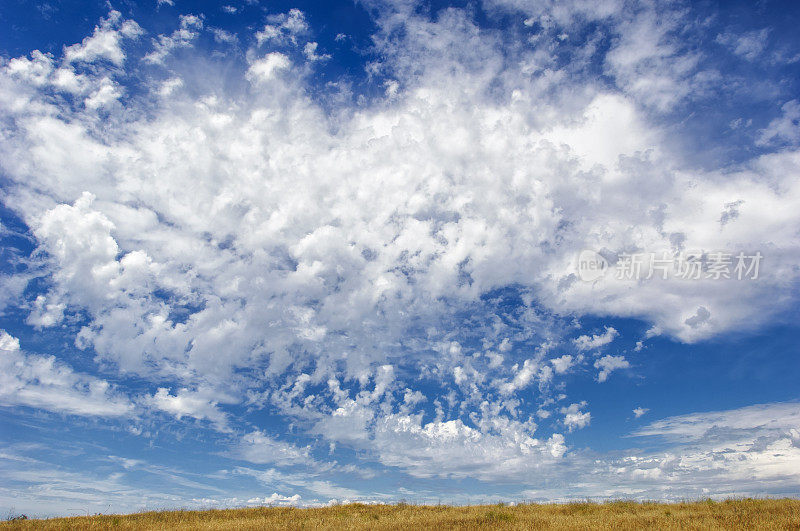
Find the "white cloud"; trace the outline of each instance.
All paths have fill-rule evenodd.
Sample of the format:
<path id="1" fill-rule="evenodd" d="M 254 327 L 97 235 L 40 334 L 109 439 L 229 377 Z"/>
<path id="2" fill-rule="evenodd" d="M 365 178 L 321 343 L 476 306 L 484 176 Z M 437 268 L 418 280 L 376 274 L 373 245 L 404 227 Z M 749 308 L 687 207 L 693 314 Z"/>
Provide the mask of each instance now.
<path id="1" fill-rule="evenodd" d="M 759 137 L 756 143 L 763 146 L 772 143 L 788 143 L 791 145 L 795 145 L 799 143 L 798 138 L 800 138 L 800 101 L 796 100 L 792 100 L 785 103 L 782 107 L 782 111 L 781 116 L 772 120 L 763 130 L 759 131 Z"/>
<path id="2" fill-rule="evenodd" d="M 641 417 L 649 411 L 649 408 L 648 408 L 636 407 L 638 408 L 633 409 L 633 413 L 636 419 Z"/>
<path id="3" fill-rule="evenodd" d="M 3 330 L 0 334 L 0 350 L 7 352 L 15 352 L 20 350 L 20 344 L 18 339 L 10 335 Z"/>
<path id="4" fill-rule="evenodd" d="M 143 60 L 150 63 L 157 64 L 163 64 L 169 54 L 176 49 L 189 47 L 199 34 L 199 30 L 203 28 L 203 21 L 201 17 L 194 15 L 180 15 L 180 27 L 169 35 L 159 35 L 158 38 L 153 40 L 153 50 L 144 56 Z"/>
<path id="5" fill-rule="evenodd" d="M 312 464 L 313 460 L 309 455 L 309 448 L 298 447 L 292 444 L 277 440 L 258 430 L 244 435 L 236 448 L 231 455 L 256 464 L 266 464 L 270 463 L 280 466 L 300 464 Z"/>
<path id="6" fill-rule="evenodd" d="M 118 85 L 110 79 L 106 79 L 97 89 L 84 100 L 84 104 L 87 109 L 96 109 L 106 107 L 110 104 L 117 101 L 122 94 Z"/>
<path id="7" fill-rule="evenodd" d="M 0 406 L 25 406 L 60 413 L 84 416 L 109 417 L 130 417 L 134 412 L 134 406 L 127 398 L 119 394 L 107 381 L 94 377 L 74 372 L 70 367 L 56 360 L 55 356 L 42 356 L 24 353 L 20 348 L 19 340 L 0 329 Z"/>
<path id="8" fill-rule="evenodd" d="M 789 433 L 792 429 L 800 427 L 800 404 L 793 402 L 754 405 L 732 410 L 696 413 L 672 417 L 654 422 L 635 431 L 633 435 L 638 437 L 657 436 L 680 442 L 689 442 L 702 440 L 708 438 L 719 438 L 724 441 L 726 437 L 744 434 L 760 435 Z"/>
<path id="9" fill-rule="evenodd" d="M 594 367 L 600 369 L 597 378 L 598 382 L 603 382 L 607 380 L 610 375 L 614 370 L 630 368 L 630 363 L 626 360 L 624 356 L 617 356 L 607 355 L 594 362 Z"/>
<path id="10" fill-rule="evenodd" d="M 272 52 L 253 62 L 250 66 L 247 72 L 247 77 L 251 82 L 256 83 L 267 81 L 275 77 L 276 73 L 281 70 L 284 70 L 290 67 L 291 63 L 287 56 L 278 52 Z"/>
<path id="11" fill-rule="evenodd" d="M 238 467 L 233 471 L 237 474 L 252 476 L 263 484 L 271 487 L 276 485 L 280 486 L 301 487 L 328 500 L 332 498 L 358 500 L 364 497 L 356 490 L 341 486 L 330 481 L 315 479 L 315 475 L 312 470 L 305 473 L 286 473 L 273 469 L 269 469 L 261 471 L 243 467 Z"/>
<path id="12" fill-rule="evenodd" d="M 331 58 L 330 54 L 317 54 L 318 42 L 308 42 L 304 45 L 303 52 L 307 59 L 312 62 L 319 61 L 323 61 L 327 60 Z"/>
<path id="13" fill-rule="evenodd" d="M 531 2 L 515 0 L 491 0 L 484 3 L 490 6 L 524 13 L 526 26 L 538 25 L 551 41 L 569 41 L 570 34 L 579 34 L 593 25 L 602 28 L 602 33 L 610 42 L 610 47 L 603 57 L 605 72 L 630 97 L 645 106 L 658 111 L 666 111 L 704 91 L 704 80 L 714 75 L 699 69 L 700 47 L 692 46 L 690 29 L 697 23 L 687 16 L 688 12 L 680 8 L 668 9 L 649 3 L 628 5 L 616 0 L 593 2 L 582 0 Z M 591 64 L 594 59 L 593 55 L 598 46 L 592 41 L 573 53 L 573 64 L 579 67 Z M 538 54 L 535 62 L 550 66 L 549 53 Z"/>
<path id="14" fill-rule="evenodd" d="M 682 484 L 692 483 L 722 496 L 738 492 L 748 495 L 771 488 L 787 489 L 800 478 L 800 408 L 796 402 L 756 405 L 733 410 L 690 414 L 659 420 L 635 431 L 633 435 L 639 437 L 660 437 L 674 444 L 665 454 L 628 458 L 629 465 L 640 464 L 627 470 L 633 472 L 645 465 L 650 474 L 642 477 Z"/>
<path id="15" fill-rule="evenodd" d="M 100 25 L 95 27 L 93 35 L 84 39 L 81 43 L 64 48 L 64 59 L 68 62 L 82 62 L 91 63 L 104 58 L 119 67 L 126 58 L 121 46 L 122 39 L 131 39 L 140 36 L 143 32 L 139 26 L 132 20 L 121 21 L 121 13 L 112 10 L 106 19 L 102 20 Z"/>
<path id="16" fill-rule="evenodd" d="M 575 358 L 570 355 L 563 355 L 562 357 L 556 358 L 550 360 L 556 373 L 560 374 L 564 374 L 568 372 L 571 367 L 577 362 L 580 361 L 579 358 Z"/>
<path id="17" fill-rule="evenodd" d="M 547 380 L 549 367 L 541 367 L 538 362 L 532 359 L 528 359 L 523 362 L 523 366 L 518 370 L 511 381 L 505 383 L 500 386 L 500 392 L 506 396 L 516 391 L 527 387 L 536 376 L 541 380 Z"/>
<path id="18" fill-rule="evenodd" d="M 606 69 L 628 93 L 647 106 L 663 111 L 668 111 L 685 98 L 691 98 L 698 89 L 704 74 L 698 71 L 700 54 L 684 43 L 680 32 L 690 24 L 679 10 L 658 10 L 649 5 L 643 5 L 628 12 L 620 18 L 615 27 L 618 37 L 606 56 Z"/>
<path id="19" fill-rule="evenodd" d="M 286 496 L 274 493 L 269 496 L 266 496 L 262 498 L 255 497 L 247 500 L 247 505 L 259 505 L 274 506 L 278 505 L 285 506 L 283 505 L 290 506 L 297 505 L 301 502 L 301 497 L 298 493 L 291 496 Z"/>
<path id="20" fill-rule="evenodd" d="M 234 44 L 238 42 L 237 35 L 220 28 L 210 28 L 216 42 L 223 43 Z"/>
<path id="21" fill-rule="evenodd" d="M 586 407 L 587 403 L 583 401 L 579 403 L 574 403 L 566 407 L 561 408 L 560 412 L 564 415 L 563 423 L 570 433 L 576 429 L 581 429 L 589 425 L 591 420 L 591 413 L 587 411 L 582 411 L 582 409 Z"/>
<path id="22" fill-rule="evenodd" d="M 594 334 L 590 336 L 586 335 L 582 335 L 573 340 L 574 345 L 578 350 L 583 351 L 598 349 L 612 342 L 619 334 L 617 330 L 612 327 L 607 326 L 602 334 Z"/>
<path id="23" fill-rule="evenodd" d="M 580 119 L 574 122 L 555 126 L 544 135 L 545 139 L 558 145 L 567 147 L 579 160 L 583 169 L 589 171 L 599 164 L 605 167 L 605 179 L 625 178 L 617 172 L 617 166 L 620 160 L 629 157 L 636 157 L 638 153 L 653 149 L 652 133 L 642 121 L 637 112 L 636 106 L 628 99 L 612 94 L 601 94 L 589 102 Z M 609 131 L 626 131 L 622 134 L 608 135 Z"/>
<path id="24" fill-rule="evenodd" d="M 379 420 L 374 435 L 374 445 L 380 461 L 383 465 L 400 467 L 414 477 L 474 477 L 486 480 L 525 478 L 534 468 L 561 458 L 566 451 L 563 435 L 555 434 L 545 440 L 532 437 L 535 424 L 497 419 L 491 429 L 487 426 L 477 429 L 469 427 L 459 420 L 442 422 L 438 421 L 422 424 L 420 416 L 390 415 Z"/>
<path id="25" fill-rule="evenodd" d="M 209 393 L 201 391 L 192 391 L 186 388 L 180 388 L 174 396 L 168 388 L 159 388 L 154 395 L 144 397 L 141 402 L 155 410 L 165 412 L 180 420 L 185 416 L 194 418 L 198 420 L 207 420 L 211 422 L 221 431 L 229 431 L 227 414 L 219 409 L 217 402 L 214 398 L 209 398 Z"/>
<path id="26" fill-rule="evenodd" d="M 0 494 L 0 503 L 30 516 L 49 517 L 74 514 L 77 506 L 93 514 L 108 511 L 109 504 L 117 511 L 128 513 L 140 512 L 145 509 L 157 510 L 169 506 L 200 509 L 212 506 L 242 506 L 246 501 L 233 498 L 200 501 L 202 496 L 225 494 L 218 486 L 218 480 L 203 482 L 192 480 L 199 475 L 192 472 L 187 473 L 174 468 L 148 464 L 143 461 L 111 455 L 107 457 L 92 454 L 103 448 L 94 438 L 84 441 L 62 437 L 53 439 L 52 444 L 14 444 L 4 446 L 0 453 L 0 470 L 7 484 Z M 146 482 L 131 481 L 128 471 L 135 471 L 137 475 L 146 474 Z M 26 492 L 22 497 L 14 491 L 18 488 Z M 84 460 L 85 456 L 92 456 L 88 462 Z M 87 463 L 98 464 L 97 469 Z"/>
<path id="27" fill-rule="evenodd" d="M 800 476 L 800 430 L 798 426 L 798 403 L 775 403 L 717 412 L 697 413 L 659 420 L 632 433 L 638 437 L 657 437 L 668 445 L 657 452 L 636 450 L 599 456 L 596 452 L 578 453 L 567 456 L 565 466 L 547 468 L 547 485 L 543 481 L 520 494 L 524 498 L 542 500 L 574 500 L 591 496 L 595 499 L 618 499 L 622 497 L 639 500 L 657 499 L 678 501 L 688 496 L 724 498 L 734 496 L 787 495 L 795 489 Z M 573 479 L 577 472 L 583 479 L 578 484 Z"/>
<path id="28" fill-rule="evenodd" d="M 729 32 L 717 35 L 716 41 L 730 48 L 734 53 L 752 61 L 758 58 L 762 53 L 766 47 L 770 31 L 767 27 L 763 29 L 750 31 L 741 34 L 737 34 Z"/>
<path id="29" fill-rule="evenodd" d="M 150 240 L 145 246 L 164 246 L 163 238 L 192 238 L 182 227 L 201 228 L 193 212 L 201 202 L 218 204 L 216 228 L 202 227 L 208 233 L 224 239 L 233 226 L 252 227 L 236 235 L 239 250 L 246 255 L 268 244 L 283 249 L 293 249 L 300 266 L 294 277 L 307 274 L 320 280 L 339 267 L 348 272 L 345 292 L 331 291 L 322 316 L 307 318 L 321 322 L 302 326 L 309 338 L 322 337 L 323 331 L 332 327 L 322 322 L 331 316 L 334 329 L 337 318 L 328 311 L 334 300 L 350 296 L 385 305 L 394 291 L 419 312 L 436 314 L 436 305 L 413 304 L 437 293 L 456 293 L 467 298 L 508 282 L 522 282 L 542 287 L 540 304 L 552 306 L 558 311 L 607 312 L 656 320 L 667 332 L 686 340 L 704 337 L 752 320 L 752 301 L 773 285 L 771 278 L 758 286 L 737 286 L 739 303 L 730 304 L 733 293 L 721 284 L 652 283 L 634 291 L 622 283 L 608 282 L 602 287 L 571 282 L 566 264 L 575 249 L 604 245 L 619 249 L 632 245 L 652 247 L 670 244 L 648 220 L 651 197 L 673 194 L 675 216 L 666 221 L 670 234 L 690 234 L 687 245 L 696 239 L 698 246 L 713 245 L 716 236 L 696 223 L 692 228 L 680 226 L 680 210 L 708 212 L 708 225 L 716 230 L 721 203 L 730 202 L 725 196 L 747 187 L 770 203 L 780 201 L 744 175 L 726 191 L 716 187 L 713 193 L 704 192 L 702 181 L 692 185 L 698 194 L 682 192 L 689 183 L 678 178 L 671 190 L 649 190 L 620 169 L 608 170 L 614 179 L 597 181 L 593 186 L 616 188 L 633 185 L 632 200 L 624 201 L 624 210 L 613 204 L 598 203 L 597 197 L 608 195 L 566 193 L 566 187 L 574 187 L 583 178 L 569 172 L 570 152 L 553 151 L 564 155 L 563 167 L 551 165 L 550 148 L 543 140 L 549 134 L 509 109 L 471 96 L 454 106 L 448 101 L 454 93 L 449 86 L 439 88 L 437 78 L 432 76 L 429 87 L 414 88 L 412 84 L 398 107 L 373 109 L 356 115 L 335 137 L 320 129 L 319 109 L 284 92 L 277 101 L 284 102 L 273 108 L 257 99 L 243 105 L 252 107 L 243 113 L 221 99 L 181 102 L 192 106 L 192 112 L 182 116 L 177 100 L 174 107 L 158 107 L 161 118 L 140 125 L 132 144 L 122 143 L 109 152 L 86 137 L 77 124 L 68 127 L 51 119 L 29 118 L 28 125 L 44 143 L 58 133 L 59 143 L 74 142 L 74 151 L 92 155 L 78 165 L 58 154 L 36 155 L 36 163 L 45 175 L 59 175 L 68 202 L 74 201 L 76 190 L 69 185 L 83 185 L 99 193 L 100 181 L 92 183 L 78 177 L 91 173 L 110 152 L 119 161 L 138 152 L 137 166 L 126 166 L 124 185 L 132 195 L 147 195 L 145 166 L 156 167 L 170 156 L 184 157 L 189 167 L 204 159 L 213 166 L 213 157 L 192 138 L 191 132 L 199 126 L 207 137 L 219 143 L 219 149 L 243 168 L 238 183 L 220 181 L 209 175 L 204 195 L 167 201 L 146 199 L 147 208 L 135 208 L 137 219 L 162 216 L 170 201 L 180 208 L 171 211 L 169 218 L 179 222 L 166 231 L 157 232 L 162 241 Z M 268 166 L 276 176 L 288 171 L 322 193 L 326 186 L 312 176 L 320 172 L 334 172 L 345 185 L 326 207 L 312 206 L 301 219 L 287 207 L 307 208 L 306 199 L 288 181 L 272 180 L 270 186 L 285 197 L 284 207 L 274 207 L 267 196 L 257 199 L 240 191 L 259 186 L 251 179 L 243 177 Z M 364 220 L 355 215 L 344 216 L 349 228 L 325 225 L 340 212 L 354 214 L 361 211 L 349 198 L 379 193 L 380 187 L 343 178 L 356 170 L 331 161 L 342 161 L 351 153 L 361 153 L 370 163 L 363 175 L 382 176 L 382 186 L 397 196 L 402 211 L 393 214 L 394 204 L 374 195 Z M 371 139 L 381 139 L 388 132 L 411 143 L 406 148 L 417 150 L 414 161 L 428 161 L 438 178 L 418 182 L 411 168 L 406 169 L 389 143 L 371 142 L 359 136 L 366 130 Z M 576 225 L 572 243 L 564 242 L 558 255 L 542 255 L 536 242 L 526 240 L 530 234 L 541 234 L 540 243 L 548 241 L 548 234 L 565 221 L 573 223 L 587 212 L 594 213 L 581 229 Z M 509 187 L 485 188 L 490 182 L 479 179 L 447 183 L 445 168 L 456 164 L 495 166 L 492 174 L 508 181 Z M 288 57 L 270 54 L 251 65 L 250 79 L 276 78 L 275 73 L 288 65 Z M 510 158 L 493 147 L 508 143 L 523 168 L 549 167 L 545 173 L 512 177 L 503 164 Z M 744 220 L 762 210 L 750 205 L 742 213 L 741 221 L 725 225 L 736 242 L 758 241 L 762 236 L 744 228 Z M 458 146 L 476 138 L 474 127 L 489 128 L 508 119 L 512 129 L 491 129 L 492 133 L 483 136 L 483 153 L 478 158 Z M 450 190 L 453 200 L 443 204 L 414 195 L 415 186 L 432 186 Z M 417 221 L 420 212 L 455 212 L 471 203 L 471 215 L 441 225 L 434 217 Z M 533 211 L 512 209 L 505 213 L 515 222 L 498 225 L 492 218 L 497 200 L 507 204 L 528 204 Z M 712 326 L 692 327 L 685 322 L 700 305 L 708 309 L 714 319 Z M 511 179 L 523 178 L 541 189 L 541 194 L 515 197 Z M 219 270 L 219 277 L 247 279 L 258 269 L 232 265 Z M 157 170 L 174 194 L 180 191 L 181 170 Z M 349 251 L 347 234 L 361 234 L 357 246 L 365 252 L 379 252 L 371 262 Z M 297 245 L 302 237 L 321 239 L 326 232 L 325 253 L 309 252 L 306 245 Z M 259 137 L 284 155 L 268 159 L 253 143 Z M 621 155 L 636 156 L 626 142 L 615 157 L 613 148 L 601 153 L 609 165 Z M 789 212 L 772 208 L 770 228 L 790 222 Z M 398 277 L 393 262 L 405 256 L 414 278 Z M 232 123 L 239 112 L 251 116 L 239 133 L 223 125 Z M 473 283 L 459 285 L 458 263 L 468 258 L 466 266 Z M 530 278 L 526 264 L 542 262 L 545 274 L 542 278 Z M 119 209 L 112 190 L 105 190 L 103 209 Z M 618 227 L 643 226 L 642 236 L 630 239 Z M 285 143 L 291 135 L 311 140 L 302 147 Z M 290 129 L 268 128 L 264 118 L 270 117 Z M 369 220 L 404 219 L 396 228 Z M 574 153 L 589 161 L 591 156 L 576 143 Z M 580 112 L 576 121 L 565 118 L 572 128 L 591 113 Z M 178 272 L 182 258 L 164 257 Z M 773 231 L 783 243 L 792 241 L 784 231 Z M 300 283 L 286 282 L 301 300 Z M 293 234 L 289 221 L 308 224 Z M 28 153 L 9 154 L 9 159 L 28 160 Z M 534 101 L 536 93 L 521 93 L 519 97 Z M 480 80 L 468 79 L 456 82 L 463 87 Z M 636 115 L 635 107 L 627 106 L 626 116 Z M 415 137 L 415 131 L 423 131 L 431 138 Z M 231 249 L 217 254 L 233 259 Z M 214 260 L 211 254 L 202 254 L 196 258 Z M 624 132 L 628 122 L 613 126 Z M 618 235 L 607 241 L 598 234 Z M 22 176 L 25 170 L 21 167 L 11 173 Z M 553 211 L 547 201 L 555 201 L 558 207 Z M 544 114 L 554 111 L 545 105 L 541 110 Z M 448 143 L 459 135 L 466 135 L 453 144 Z M 578 234 L 589 234 L 591 244 Z M 510 133 L 517 127 L 526 134 Z M 349 322 L 358 322 L 359 316 L 353 315 Z M 438 237 L 449 238 L 444 246 Z M 592 295 L 602 289 L 605 296 Z M 531 152 L 527 145 L 540 146 Z M 632 138 L 645 138 L 637 132 Z M 169 156 L 164 149 L 175 149 Z M 176 276 L 169 281 L 183 282 Z M 443 157 L 442 147 L 450 151 Z M 551 198 L 540 203 L 538 197 Z M 782 195 L 794 193 L 788 188 Z M 161 142 L 149 141 L 160 136 Z M 352 188 L 354 195 L 343 192 Z M 174 144 L 165 140 L 175 137 Z M 603 137 L 619 138 L 617 134 Z"/>
<path id="30" fill-rule="evenodd" d="M 27 323 L 39 328 L 52 326 L 58 323 L 62 320 L 65 307 L 65 303 L 48 303 L 46 296 L 38 295 L 34 302 L 34 308 L 31 312 L 26 320 Z"/>
<path id="31" fill-rule="evenodd" d="M 0 114 L 10 126 L 0 147 L 0 169 L 9 181 L 8 202 L 35 234 L 50 288 L 29 304 L 31 325 L 56 326 L 73 311 L 87 316 L 75 343 L 121 375 L 137 375 L 155 384 L 141 404 L 176 417 L 193 417 L 226 430 L 230 421 L 219 404 L 275 407 L 325 442 L 351 446 L 414 475 L 499 478 L 567 455 L 563 436 L 537 437 L 532 421 L 517 418 L 520 410 L 558 411 L 545 393 L 529 392 L 533 383 L 558 385 L 581 356 L 550 357 L 525 350 L 543 335 L 565 348 L 560 321 L 590 315 L 643 319 L 664 335 L 687 343 L 764 323 L 796 300 L 785 284 L 796 278 L 800 249 L 796 236 L 800 154 L 791 148 L 757 157 L 734 169 L 698 170 L 666 146 L 664 132 L 647 111 L 691 96 L 675 84 L 693 77 L 695 58 L 683 55 L 671 34 L 682 20 L 645 11 L 627 20 L 613 2 L 516 6 L 568 33 L 581 17 L 632 29 L 614 41 L 604 63 L 619 87 L 598 86 L 557 66 L 549 44 L 512 52 L 502 48 L 503 36 L 476 26 L 465 11 L 450 9 L 434 21 L 411 12 L 405 18 L 389 12 L 379 17 L 374 72 L 396 81 L 386 98 L 326 110 L 300 76 L 278 75 L 292 65 L 287 55 L 248 50 L 246 72 L 226 63 L 208 74 L 252 83 L 234 91 L 207 91 L 189 62 L 172 65 L 169 77 L 142 88 L 153 93 L 118 106 L 114 71 L 78 79 L 46 53 L 12 59 L 0 66 Z M 675 249 L 770 251 L 759 282 L 577 280 L 571 263 L 582 249 L 597 249 L 612 258 L 623 252 Z M 190 46 L 203 24 L 199 17 L 184 17 L 177 32 L 157 38 L 143 61 L 162 64 L 173 49 Z M 271 18 L 258 39 L 262 45 L 294 42 L 309 29 L 300 11 Z M 407 374 L 426 374 L 443 390 L 424 393 L 436 418 L 419 418 L 422 401 Z M 586 353 L 612 343 L 619 333 L 609 326 L 602 333 L 582 335 L 571 345 Z M 587 426 L 592 416 L 581 402 L 560 409 L 569 432 Z M 77 110 L 48 94 L 53 85 L 84 95 L 85 107 Z M 621 355 L 597 359 L 598 381 L 629 364 Z M 517 314 L 491 299 L 508 287 L 520 296 Z M 141 65 L 111 52 L 101 52 L 135 78 Z M 100 54 L 83 42 L 71 53 L 76 62 Z M 94 110 L 109 112 L 99 131 Z M 472 415 L 485 399 L 492 413 Z M 719 223 L 734 203 L 739 215 Z M 502 389 L 501 403 L 485 397 Z"/>
<path id="32" fill-rule="evenodd" d="M 279 42 L 286 41 L 296 43 L 299 36 L 308 32 L 309 28 L 305 18 L 305 14 L 298 9 L 291 9 L 289 12 L 275 15 L 268 16 L 268 22 L 261 31 L 256 33 L 256 38 L 259 45 L 266 42 L 275 41 Z"/>
<path id="33" fill-rule="evenodd" d="M 183 80 L 179 78 L 170 78 L 160 84 L 160 86 L 158 90 L 158 94 L 163 97 L 168 97 L 184 85 Z"/>

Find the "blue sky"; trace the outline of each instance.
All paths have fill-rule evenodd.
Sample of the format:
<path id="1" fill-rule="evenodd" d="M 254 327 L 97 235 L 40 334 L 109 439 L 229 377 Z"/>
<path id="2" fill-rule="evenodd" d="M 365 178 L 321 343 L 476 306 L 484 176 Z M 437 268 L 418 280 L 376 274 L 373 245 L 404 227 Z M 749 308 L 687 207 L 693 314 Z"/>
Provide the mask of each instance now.
<path id="1" fill-rule="evenodd" d="M 623 2 L 485 0 L 460 3 L 371 0 L 359 2 L 233 2 L 229 3 L 153 2 L 6 2 L 0 10 L 0 478 L 0 511 L 41 515 L 136 511 L 142 508 L 328 504 L 345 501 L 454 503 L 797 495 L 800 490 L 800 408 L 797 336 L 800 178 L 800 9 L 791 2 Z M 641 273 L 627 279 L 623 272 L 636 261 Z"/>

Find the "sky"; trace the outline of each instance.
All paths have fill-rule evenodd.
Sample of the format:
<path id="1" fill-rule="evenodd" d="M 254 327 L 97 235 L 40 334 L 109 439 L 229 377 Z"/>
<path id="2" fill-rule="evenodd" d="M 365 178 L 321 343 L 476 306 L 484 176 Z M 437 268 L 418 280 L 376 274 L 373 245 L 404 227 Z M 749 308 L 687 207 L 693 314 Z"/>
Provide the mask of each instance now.
<path id="1" fill-rule="evenodd" d="M 0 13 L 0 513 L 51 516 L 183 507 L 314 506 L 347 502 L 470 503 L 621 499 L 660 500 L 800 495 L 800 372 L 797 317 L 800 304 L 800 4 L 771 1 L 473 0 L 453 3 L 411 0 L 190 2 L 182 0 L 85 2 L 7 0 Z"/>

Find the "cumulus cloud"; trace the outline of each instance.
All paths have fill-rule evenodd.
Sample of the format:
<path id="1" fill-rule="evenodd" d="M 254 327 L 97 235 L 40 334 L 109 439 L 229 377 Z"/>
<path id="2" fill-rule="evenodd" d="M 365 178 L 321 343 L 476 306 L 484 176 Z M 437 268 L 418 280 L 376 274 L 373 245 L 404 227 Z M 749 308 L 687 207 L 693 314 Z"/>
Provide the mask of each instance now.
<path id="1" fill-rule="evenodd" d="M 495 480 L 503 478 L 520 480 L 530 474 L 534 468 L 561 458 L 566 451 L 564 437 L 557 433 L 544 440 L 531 437 L 535 424 L 498 419 L 493 426 L 482 426 L 478 429 L 467 426 L 460 420 L 422 423 L 420 416 L 391 415 L 380 420 L 375 433 L 375 445 L 380 462 L 385 465 L 399 467 L 416 477 L 449 477 L 453 478 L 474 477 L 487 480 Z M 568 429 L 588 425 L 588 412 L 586 419 L 569 420 Z"/>
<path id="2" fill-rule="evenodd" d="M 574 403 L 568 406 L 561 408 L 560 412 L 564 415 L 563 422 L 565 427 L 571 432 L 577 429 L 581 429 L 589 425 L 591 420 L 591 412 L 581 410 L 588 405 L 585 401 L 578 403 Z"/>
<path id="3" fill-rule="evenodd" d="M 587 335 L 582 335 L 572 341 L 576 348 L 581 351 L 586 351 L 600 348 L 612 342 L 619 334 L 613 327 L 605 327 L 605 331 L 601 334 Z"/>
<path id="4" fill-rule="evenodd" d="M 65 47 L 64 52 L 64 60 L 68 62 L 81 62 L 90 63 L 102 59 L 107 60 L 117 66 L 121 65 L 126 57 L 121 45 L 123 40 L 135 38 L 141 35 L 143 31 L 135 21 L 122 19 L 120 12 L 112 10 L 107 17 L 101 21 L 100 25 L 96 26 L 93 35 L 85 38 L 81 43 Z"/>
<path id="5" fill-rule="evenodd" d="M 546 366 L 541 366 L 533 359 L 524 360 L 522 367 L 520 367 L 511 381 L 501 384 L 500 389 L 501 393 L 507 395 L 524 388 L 528 386 L 536 376 L 541 381 L 549 380 L 551 373 L 551 369 Z"/>
<path id="6" fill-rule="evenodd" d="M 556 373 L 563 374 L 569 371 L 569 370 L 575 363 L 579 361 L 579 357 L 577 358 L 570 355 L 563 355 L 562 357 L 556 358 L 550 360 Z"/>
<path id="7" fill-rule="evenodd" d="M 597 377 L 598 382 L 602 382 L 606 381 L 612 372 L 619 369 L 625 369 L 630 367 L 630 363 L 626 360 L 624 356 L 618 356 L 606 355 L 594 362 L 594 367 L 600 370 Z"/>

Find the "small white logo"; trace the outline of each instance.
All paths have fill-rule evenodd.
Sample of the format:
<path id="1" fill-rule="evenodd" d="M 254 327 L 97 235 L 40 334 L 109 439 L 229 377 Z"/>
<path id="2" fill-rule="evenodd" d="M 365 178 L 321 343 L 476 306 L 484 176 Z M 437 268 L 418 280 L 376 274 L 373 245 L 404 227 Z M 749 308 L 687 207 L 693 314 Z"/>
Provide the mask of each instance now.
<path id="1" fill-rule="evenodd" d="M 601 278 L 609 269 L 609 263 L 603 256 L 592 250 L 584 250 L 578 255 L 577 270 L 579 278 L 584 281 L 591 282 Z"/>

